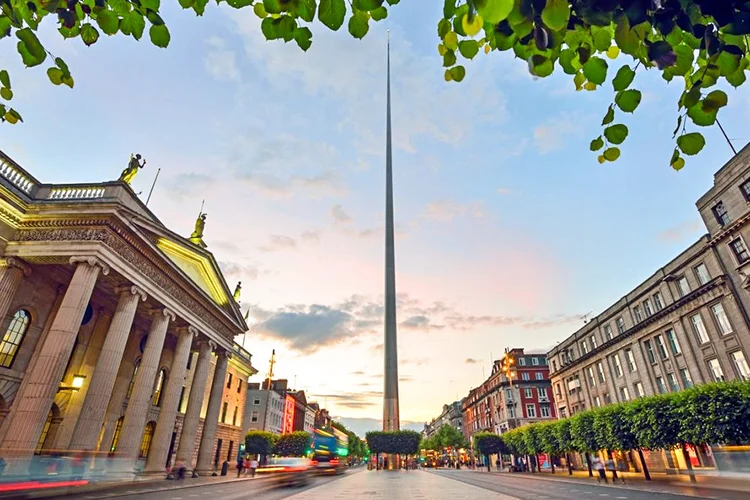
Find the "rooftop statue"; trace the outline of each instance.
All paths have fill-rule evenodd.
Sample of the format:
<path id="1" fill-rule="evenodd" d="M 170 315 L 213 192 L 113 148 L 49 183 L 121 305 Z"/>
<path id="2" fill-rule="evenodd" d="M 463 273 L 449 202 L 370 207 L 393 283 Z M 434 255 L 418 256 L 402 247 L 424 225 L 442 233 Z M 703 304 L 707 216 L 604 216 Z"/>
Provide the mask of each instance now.
<path id="1" fill-rule="evenodd" d="M 128 165 L 122 172 L 118 180 L 127 183 L 129 186 L 140 169 L 145 167 L 146 162 L 145 158 L 142 162 L 138 161 L 142 159 L 140 154 L 131 155 L 130 160 Z"/>
<path id="2" fill-rule="evenodd" d="M 205 248 L 206 246 L 203 240 L 203 235 L 205 226 L 205 222 L 207 214 L 202 212 L 201 212 L 196 220 L 195 224 L 195 228 L 189 239 L 195 244 L 201 246 Z"/>
<path id="3" fill-rule="evenodd" d="M 241 292 L 241 282 L 240 280 L 237 284 L 233 294 L 233 297 L 235 301 L 239 301 Z"/>

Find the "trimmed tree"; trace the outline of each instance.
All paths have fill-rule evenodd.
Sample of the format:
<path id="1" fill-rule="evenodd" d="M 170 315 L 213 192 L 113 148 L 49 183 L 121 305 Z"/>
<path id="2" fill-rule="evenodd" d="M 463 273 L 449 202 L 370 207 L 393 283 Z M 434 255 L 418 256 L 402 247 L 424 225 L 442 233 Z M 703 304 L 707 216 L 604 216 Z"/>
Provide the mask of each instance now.
<path id="1" fill-rule="evenodd" d="M 601 447 L 597 440 L 597 436 L 593 426 L 595 418 L 596 410 L 589 410 L 575 415 L 570 419 L 571 423 L 571 433 L 573 446 L 580 452 L 584 453 L 588 468 L 589 476 L 593 476 L 592 466 L 590 453 L 599 450 Z"/>
<path id="2" fill-rule="evenodd" d="M 265 431 L 258 431 L 254 430 L 247 433 L 245 437 L 245 452 L 251 455 L 261 455 L 261 461 L 265 461 L 266 457 L 273 453 L 275 443 L 278 437 L 272 433 Z"/>
<path id="3" fill-rule="evenodd" d="M 275 444 L 274 449 L 274 454 L 281 456 L 298 457 L 306 455 L 309 449 L 311 441 L 311 436 L 309 433 L 300 431 L 290 433 L 281 435 Z"/>

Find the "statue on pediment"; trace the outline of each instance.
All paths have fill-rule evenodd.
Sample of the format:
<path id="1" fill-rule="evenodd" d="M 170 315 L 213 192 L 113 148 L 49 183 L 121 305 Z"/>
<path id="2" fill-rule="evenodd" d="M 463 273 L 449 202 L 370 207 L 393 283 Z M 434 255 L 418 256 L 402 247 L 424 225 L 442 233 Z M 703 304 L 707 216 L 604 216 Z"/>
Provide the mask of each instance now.
<path id="1" fill-rule="evenodd" d="M 237 284 L 233 294 L 233 297 L 235 301 L 239 301 L 241 292 L 241 282 L 240 280 Z"/>
<path id="2" fill-rule="evenodd" d="M 190 241 L 197 245 L 201 246 L 205 248 L 206 246 L 203 241 L 203 237 L 205 225 L 206 218 L 207 214 L 202 212 L 201 212 L 196 220 L 194 230 L 190 237 Z"/>
<path id="3" fill-rule="evenodd" d="M 127 183 L 129 186 L 133 180 L 140 169 L 145 167 L 146 161 L 144 158 L 142 162 L 140 162 L 141 158 L 142 158 L 140 154 L 131 155 L 130 160 L 128 165 L 122 172 L 118 180 Z"/>

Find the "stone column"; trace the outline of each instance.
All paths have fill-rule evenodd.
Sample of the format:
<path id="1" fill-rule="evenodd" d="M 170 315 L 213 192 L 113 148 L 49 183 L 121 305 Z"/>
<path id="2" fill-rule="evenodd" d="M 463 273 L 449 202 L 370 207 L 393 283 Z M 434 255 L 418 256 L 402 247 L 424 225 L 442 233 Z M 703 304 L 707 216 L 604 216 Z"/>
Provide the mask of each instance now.
<path id="1" fill-rule="evenodd" d="M 14 257 L 8 257 L 3 264 L 4 272 L 0 278 L 0 323 L 6 315 L 15 296 L 17 290 L 22 280 L 23 276 L 29 276 L 31 271 L 30 267 L 25 264 L 22 260 Z"/>
<path id="2" fill-rule="evenodd" d="M 113 317 L 89 384 L 87 392 L 70 443 L 70 449 L 92 451 L 96 448 L 109 401 L 111 397 L 118 371 L 135 316 L 138 303 L 146 300 L 147 295 L 137 287 L 131 286 L 119 291 L 120 297 Z"/>
<path id="3" fill-rule="evenodd" d="M 211 387 L 210 397 L 208 405 L 201 438 L 196 468 L 198 473 L 211 473 L 213 469 L 211 462 L 214 451 L 215 437 L 218 424 L 218 419 L 223 397 L 228 360 L 231 355 L 225 351 L 217 352 L 217 360 Z"/>
<path id="4" fill-rule="evenodd" d="M 192 384 L 189 395 L 188 402 L 181 433 L 177 455 L 178 459 L 184 460 L 187 468 L 191 468 L 192 457 L 194 453 L 195 443 L 199 422 L 201 409 L 205 392 L 210 361 L 210 355 L 214 345 L 213 341 L 203 340 L 199 344 L 199 353 L 196 364 Z"/>
<path id="5" fill-rule="evenodd" d="M 125 414 L 116 451 L 118 455 L 127 459 L 137 459 L 138 457 L 147 417 L 147 413 L 151 404 L 152 391 L 170 319 L 174 321 L 175 315 L 166 308 L 155 312 L 144 350 L 135 379 L 132 391 Z"/>
<path id="6" fill-rule="evenodd" d="M 158 419 L 149 454 L 145 472 L 163 472 L 165 469 L 169 447 L 174 429 L 180 396 L 184 382 L 187 369 L 187 362 L 191 352 L 192 340 L 199 333 L 192 327 L 178 331 L 178 339 L 167 382 Z"/>
<path id="7" fill-rule="evenodd" d="M 96 257 L 72 257 L 69 262 L 76 266 L 73 276 L 48 334 L 47 338 L 38 355 L 34 370 L 27 373 L 14 400 L 4 441 L 2 446 L 4 458 L 26 458 L 33 454 L 62 378 L 87 306 L 89 302 L 99 274 L 108 274 L 110 268 Z"/>

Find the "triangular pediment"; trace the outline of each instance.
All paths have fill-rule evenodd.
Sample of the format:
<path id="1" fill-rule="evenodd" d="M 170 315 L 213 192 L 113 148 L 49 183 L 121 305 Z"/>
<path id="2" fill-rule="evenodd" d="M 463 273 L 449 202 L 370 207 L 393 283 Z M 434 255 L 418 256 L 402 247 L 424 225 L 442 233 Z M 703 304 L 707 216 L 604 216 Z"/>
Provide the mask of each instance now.
<path id="1" fill-rule="evenodd" d="M 211 260 L 183 244 L 178 243 L 163 237 L 157 237 L 155 243 L 157 247 L 200 288 L 212 298 L 218 305 L 223 306 L 227 305 L 230 299 L 224 291 L 223 280 L 218 276 L 213 267 Z"/>

